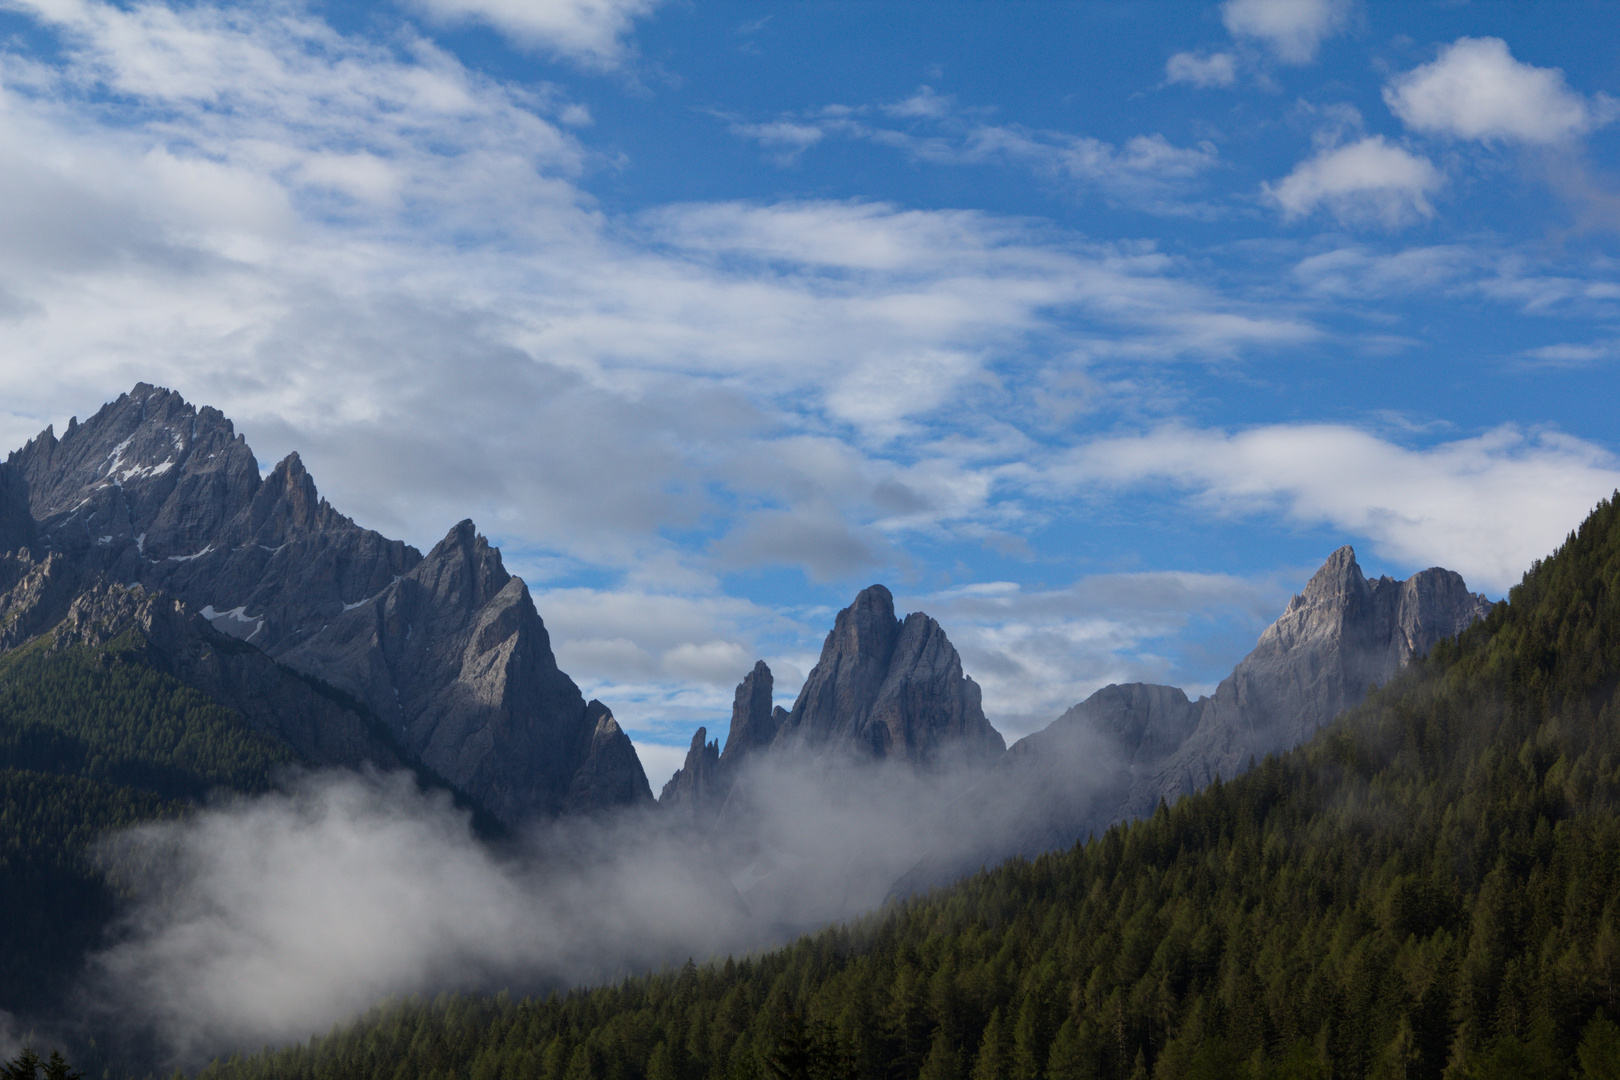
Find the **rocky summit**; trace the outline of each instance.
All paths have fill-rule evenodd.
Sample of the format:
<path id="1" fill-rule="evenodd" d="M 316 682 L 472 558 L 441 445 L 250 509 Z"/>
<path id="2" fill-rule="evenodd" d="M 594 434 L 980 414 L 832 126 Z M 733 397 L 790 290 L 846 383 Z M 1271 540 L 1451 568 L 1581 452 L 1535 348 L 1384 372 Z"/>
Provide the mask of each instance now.
<path id="1" fill-rule="evenodd" d="M 1029 854 L 1065 846 L 1113 823 L 1150 814 L 1157 805 L 1244 771 L 1253 760 L 1300 745 L 1322 725 L 1363 700 L 1370 687 L 1386 683 L 1405 666 L 1487 614 L 1492 604 L 1482 595 L 1470 592 L 1459 574 L 1439 567 L 1425 570 L 1404 581 L 1366 578 L 1348 545 L 1334 552 L 1211 696 L 1191 700 L 1179 688 L 1148 684 L 1109 685 L 1077 704 L 1043 730 L 1018 741 L 971 798 L 989 809 L 1001 808 L 1013 818 L 1000 833 L 1000 851 L 975 853 L 972 861 L 1018 852 Z"/>
<path id="2" fill-rule="evenodd" d="M 785 758 L 803 754 L 817 759 L 844 756 L 856 761 L 898 761 L 921 767 L 948 765 L 987 767 L 1004 753 L 1005 741 L 983 715 L 979 686 L 963 673 L 960 657 L 936 620 L 918 611 L 898 620 L 889 589 L 876 584 L 859 593 L 852 604 L 840 612 L 790 712 L 772 705 L 773 678 L 768 666 L 760 660 L 737 688 L 728 737 L 722 753 L 700 728 L 683 765 L 665 787 L 659 801 L 703 824 L 720 814 L 743 761 L 768 753 Z"/>
<path id="3" fill-rule="evenodd" d="M 508 823 L 564 812 L 651 802 L 651 793 L 633 747 L 604 704 L 587 701 L 555 661 L 548 634 L 523 582 L 509 574 L 470 521 L 459 523 L 428 555 L 355 524 L 321 497 L 296 453 L 262 477 L 251 449 L 219 410 L 193 407 L 172 391 L 141 383 L 81 425 L 75 418 L 59 439 L 49 427 L 0 465 L 0 612 L 7 613 L 0 650 L 60 624 L 82 597 L 96 596 L 114 623 L 139 623 L 167 670 L 241 710 L 254 726 L 282 736 L 311 764 L 406 764 L 434 773 Z"/>
<path id="4" fill-rule="evenodd" d="M 929 765 L 948 755 L 969 762 L 992 762 L 1006 749 L 1003 739 L 984 717 L 978 684 L 964 675 L 959 656 L 937 621 L 919 611 L 909 614 L 903 622 L 896 618 L 891 593 L 880 584 L 861 591 L 852 605 L 839 613 L 816 664 L 772 741 L 783 749 L 835 749 Z"/>

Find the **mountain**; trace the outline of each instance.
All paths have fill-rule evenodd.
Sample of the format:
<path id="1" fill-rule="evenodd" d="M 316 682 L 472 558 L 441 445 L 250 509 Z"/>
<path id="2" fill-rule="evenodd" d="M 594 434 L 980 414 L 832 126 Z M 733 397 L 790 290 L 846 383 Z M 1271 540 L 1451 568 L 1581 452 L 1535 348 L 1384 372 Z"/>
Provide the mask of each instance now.
<path id="1" fill-rule="evenodd" d="M 1366 578 L 1351 547 L 1337 549 L 1211 696 L 1191 700 L 1180 688 L 1142 683 L 1106 686 L 1070 709 L 1046 728 L 1020 740 L 973 789 L 962 796 L 960 811 L 979 823 L 980 843 L 965 838 L 956 851 L 935 851 L 898 881 L 895 896 L 943 884 L 1014 854 L 1029 856 L 1064 848 L 1115 823 L 1149 816 L 1157 805 L 1203 789 L 1218 777 L 1233 778 L 1267 755 L 1291 749 L 1433 648 L 1489 614 L 1492 605 L 1483 595 L 1471 593 L 1457 573 L 1434 567 L 1402 581 Z"/>
<path id="2" fill-rule="evenodd" d="M 218 409 L 193 407 L 172 391 L 141 383 L 81 425 L 75 417 L 59 440 L 50 428 L 11 455 L 0 473 L 0 543 L 13 545 L 0 564 L 1 608 L 26 609 L 30 616 L 0 631 L 0 647 L 16 644 L 61 619 L 72 596 L 85 589 L 117 583 L 170 599 L 260 656 L 204 670 L 177 654 L 166 669 L 237 706 L 252 699 L 264 730 L 306 731 L 293 745 L 312 764 L 412 763 L 437 774 L 505 821 L 651 802 L 651 793 L 633 748 L 604 705 L 587 701 L 556 664 L 545 628 L 522 581 L 505 572 L 498 553 L 464 520 L 427 555 L 356 524 L 326 503 L 295 452 L 262 478 L 252 450 Z M 348 734 L 323 744 L 306 694 L 283 695 L 287 671 L 316 679 L 353 707 L 346 726 L 381 719 L 381 738 Z M 193 628 L 163 640 L 194 651 L 204 638 Z M 214 656 L 226 656 L 216 639 L 207 639 Z"/>
<path id="3" fill-rule="evenodd" d="M 1337 549 L 1210 697 L 1180 706 L 1169 687 L 1107 688 L 1076 707 L 1044 731 L 1029 737 L 1021 757 L 1032 761 L 1085 726 L 1109 739 L 1129 768 L 1131 789 L 1115 820 L 1148 814 L 1158 802 L 1199 790 L 1219 776 L 1234 777 L 1253 761 L 1298 745 L 1341 712 L 1361 702 L 1371 687 L 1383 684 L 1435 646 L 1488 615 L 1492 605 L 1484 595 L 1469 592 L 1460 574 L 1436 566 L 1403 581 L 1365 577 L 1350 546 Z M 1116 710 L 1112 699 L 1132 705 Z"/>
<path id="4" fill-rule="evenodd" d="M 287 766 L 375 767 L 413 772 L 422 786 L 448 790 L 485 836 L 536 817 L 651 804 L 651 793 L 632 745 L 603 704 L 587 701 L 554 660 L 548 635 L 526 589 L 469 521 L 460 523 L 427 555 L 359 526 L 326 503 L 295 453 L 262 477 L 252 451 L 218 410 L 193 407 L 172 391 L 141 384 L 57 438 L 50 427 L 0 464 L 0 879 L 0 1010 L 39 1017 L 60 1009 L 87 952 L 101 942 L 117 910 L 117 889 L 89 854 L 103 830 L 185 811 L 215 790 L 259 793 Z"/>
<path id="5" fill-rule="evenodd" d="M 199 1080 L 329 1080 L 358 1075 L 431 1076 L 456 1060 L 480 1076 L 580 1080 L 622 1077 L 981 1080 L 1405 1077 L 1426 1080 L 1595 1080 L 1620 1075 L 1620 615 L 1620 496 L 1615 497 L 1481 620 L 1400 667 L 1383 686 L 1295 748 L 1065 851 L 1010 862 L 940 890 L 768 951 L 541 998 L 451 996 L 393 1004 L 308 1043 L 215 1063 Z M 1175 695 L 1123 688 L 1098 704 L 1123 717 L 1175 713 Z M 1343 559 L 1330 575 L 1354 587 Z M 1400 647 L 1415 657 L 1424 644 L 1417 635 Z"/>
<path id="6" fill-rule="evenodd" d="M 897 620 L 890 591 L 875 584 L 858 594 L 851 606 L 839 612 L 818 661 L 773 738 L 772 748 L 815 751 L 836 750 L 930 766 L 952 757 L 971 762 L 990 762 L 1006 749 L 1002 737 L 983 716 L 979 686 L 964 674 L 959 656 L 937 621 L 919 611 Z"/>
<path id="7" fill-rule="evenodd" d="M 840 611 L 790 712 L 772 705 L 773 676 L 761 660 L 737 688 L 725 749 L 706 742 L 706 729 L 696 733 L 684 765 L 665 786 L 659 801 L 703 824 L 721 814 L 743 761 L 762 757 L 899 762 L 923 768 L 949 765 L 988 766 L 1004 753 L 1005 741 L 983 715 L 979 686 L 964 674 L 959 656 L 937 621 L 918 611 L 897 619 L 892 594 L 880 584 L 861 591 L 850 606 Z"/>

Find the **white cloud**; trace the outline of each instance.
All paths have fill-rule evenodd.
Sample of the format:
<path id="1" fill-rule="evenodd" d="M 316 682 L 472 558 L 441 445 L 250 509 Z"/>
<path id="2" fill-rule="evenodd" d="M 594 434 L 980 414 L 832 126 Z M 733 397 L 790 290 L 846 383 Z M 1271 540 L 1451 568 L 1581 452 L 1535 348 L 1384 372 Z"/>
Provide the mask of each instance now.
<path id="1" fill-rule="evenodd" d="M 535 48 L 594 66 L 615 66 L 624 59 L 628 48 L 624 40 L 636 20 L 652 12 L 663 0 L 406 0 L 411 5 L 437 21 L 447 23 L 474 21 L 489 25 L 523 48 Z"/>
<path id="2" fill-rule="evenodd" d="M 1394 79 L 1384 90 L 1384 99 L 1394 114 L 1414 130 L 1478 140 L 1504 140 L 1551 145 L 1567 141 L 1609 121 L 1615 114 L 1614 101 L 1603 94 L 1589 100 L 1569 88 L 1560 69 L 1535 67 L 1515 60 L 1501 38 L 1461 38 L 1443 49 L 1436 60 Z"/>
<path id="3" fill-rule="evenodd" d="M 1170 427 L 1142 436 L 1100 440 L 1078 450 L 1055 475 L 1074 486 L 1140 484 L 1157 480 L 1191 491 L 1199 507 L 1231 515 L 1274 511 L 1302 524 L 1327 526 L 1370 540 L 1380 555 L 1415 569 L 1438 564 L 1460 572 L 1472 587 L 1502 593 L 1536 560 L 1552 552 L 1598 502 L 1620 488 L 1620 462 L 1599 446 L 1555 432 L 1528 433 L 1507 425 L 1480 436 L 1418 449 L 1403 447 L 1347 425 L 1268 425 L 1237 433 Z"/>
<path id="4" fill-rule="evenodd" d="M 1186 83 L 1200 87 L 1229 87 L 1236 79 L 1235 60 L 1229 53 L 1218 53 L 1203 55 L 1187 52 L 1172 55 L 1166 65 L 1166 79 L 1172 83 Z"/>
<path id="5" fill-rule="evenodd" d="M 1152 212 L 1170 214 L 1210 214 L 1213 208 L 1187 199 L 1192 182 L 1219 164 L 1217 149 L 1208 141 L 1180 148 L 1158 133 L 1130 137 L 1119 145 L 1090 137 L 982 121 L 978 112 L 959 110 L 954 99 L 924 86 L 909 99 L 872 108 L 829 107 L 807 114 L 786 116 L 765 124 L 732 124 L 730 131 L 759 142 L 778 163 L 790 163 L 805 149 L 831 135 L 891 147 L 918 162 L 945 165 L 997 165 L 1026 169 L 1053 180 L 1100 193 L 1113 202 Z M 1209 62 L 1219 70 L 1220 57 Z"/>
<path id="6" fill-rule="evenodd" d="M 1360 247 L 1339 248 L 1306 257 L 1293 267 L 1292 276 L 1315 294 L 1367 299 L 1397 295 L 1411 295 L 1415 290 L 1436 291 L 1476 272 L 1487 259 L 1481 252 L 1462 245 L 1434 245 L 1383 254 Z"/>
<path id="7" fill-rule="evenodd" d="M 1275 185 L 1262 185 L 1266 194 L 1282 209 L 1287 219 L 1297 219 L 1323 207 L 1344 223 L 1371 222 L 1394 228 L 1434 213 L 1427 197 L 1443 185 L 1446 177 L 1426 159 L 1387 142 L 1382 136 L 1372 136 L 1348 145 L 1326 149 L 1302 163 Z"/>
<path id="8" fill-rule="evenodd" d="M 1585 367 L 1620 357 L 1620 341 L 1573 343 L 1557 343 L 1525 350 L 1521 356 L 1532 365 L 1553 368 L 1568 368 Z"/>
<path id="9" fill-rule="evenodd" d="M 922 85 L 914 95 L 900 102 L 882 107 L 883 111 L 893 116 L 911 118 L 941 118 L 953 111 L 955 104 L 954 97 L 947 95 L 939 95 L 930 86 Z"/>
<path id="10" fill-rule="evenodd" d="M 917 596 L 901 595 L 896 601 L 904 610 L 923 610 L 938 620 L 962 656 L 964 670 L 982 686 L 986 714 L 1010 742 L 1043 728 L 1065 710 L 1107 684 L 1142 681 L 1181 686 L 1192 694 L 1207 693 L 1253 645 L 1262 628 L 1277 617 L 1298 582 L 1182 572 L 1145 572 L 1092 575 L 1062 589 L 1030 589 L 1011 582 L 984 582 Z"/>
<path id="11" fill-rule="evenodd" d="M 732 133 L 757 141 L 765 148 L 773 152 L 774 159 L 780 164 L 789 164 L 796 160 L 804 151 L 822 140 L 825 134 L 821 128 L 813 125 L 788 121 L 776 121 L 759 124 L 732 123 L 729 129 Z"/>
<path id="12" fill-rule="evenodd" d="M 7 376 L 11 444 L 148 378 L 225 409 L 268 461 L 298 448 L 335 503 L 367 523 L 426 546 L 466 514 L 510 541 L 604 567 L 703 570 L 711 556 L 663 537 L 716 514 L 731 547 L 763 562 L 809 559 L 808 548 L 784 523 L 809 522 L 850 539 L 810 561 L 822 573 L 889 549 L 884 532 L 969 520 L 985 511 L 994 463 L 945 455 L 914 464 L 893 460 L 932 428 L 975 438 L 947 417 L 965 388 L 992 385 L 998 366 L 1040 366 L 1028 344 L 1062 337 L 1073 319 L 1139 359 L 1214 359 L 1314 332 L 1196 284 L 1176 261 L 1143 248 L 1085 244 L 1040 225 L 971 211 L 920 211 L 852 202 L 682 204 L 615 221 L 595 210 L 576 182 L 599 162 L 563 125 L 571 106 L 479 77 L 422 39 L 388 49 L 343 36 L 307 15 L 254 21 L 246 13 L 74 3 L 38 16 L 65 41 L 54 68 L 27 67 L 28 85 L 0 88 L 0 291 L 6 302 Z M 1202 155 L 1149 138 L 1093 155 L 1089 168 L 1171 176 L 1196 172 Z M 126 105 L 103 113 L 91 98 L 111 88 Z"/>
<path id="13" fill-rule="evenodd" d="M 1314 60 L 1321 42 L 1346 27 L 1351 7 L 1349 0 L 1227 0 L 1222 6 L 1223 22 L 1230 33 L 1237 37 L 1260 39 L 1283 63 L 1304 64 Z"/>

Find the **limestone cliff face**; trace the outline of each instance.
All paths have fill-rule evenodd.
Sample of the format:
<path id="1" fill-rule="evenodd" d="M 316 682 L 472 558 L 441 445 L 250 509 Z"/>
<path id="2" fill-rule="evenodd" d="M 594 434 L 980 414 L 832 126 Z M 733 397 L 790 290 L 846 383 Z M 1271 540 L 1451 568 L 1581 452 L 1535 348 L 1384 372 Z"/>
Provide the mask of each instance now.
<path id="1" fill-rule="evenodd" d="M 10 552 L 35 546 L 35 524 L 29 509 L 26 484 L 19 472 L 0 462 L 0 552 Z"/>
<path id="2" fill-rule="evenodd" d="M 727 771 L 735 771 L 742 761 L 769 748 L 788 713 L 773 704 L 774 677 L 764 661 L 760 659 L 736 689 L 728 735 L 721 759 Z"/>
<path id="3" fill-rule="evenodd" d="M 1337 714 L 1361 702 L 1371 686 L 1383 684 L 1414 659 L 1425 655 L 1440 639 L 1453 636 L 1487 614 L 1491 603 L 1482 595 L 1469 592 L 1460 574 L 1441 568 L 1429 568 L 1404 581 L 1366 579 L 1348 545 L 1334 552 L 1211 697 L 1201 704 L 1197 725 L 1182 745 L 1163 755 L 1157 767 L 1148 767 L 1146 759 L 1125 812 L 1133 815 L 1150 811 L 1160 797 L 1170 799 L 1203 787 L 1218 775 L 1230 777 L 1245 769 L 1249 760 L 1296 746 Z"/>
<path id="4" fill-rule="evenodd" d="M 1491 604 L 1481 595 L 1469 592 L 1459 574 L 1434 567 L 1402 582 L 1364 577 L 1350 547 L 1336 550 L 1211 697 L 1191 701 L 1180 688 L 1141 683 L 1105 686 L 1042 730 L 1019 741 L 960 802 L 988 840 L 932 854 L 896 883 L 895 896 L 949 881 L 1013 854 L 1030 855 L 1066 847 L 1114 823 L 1150 814 L 1159 803 L 1202 788 L 1218 775 L 1229 778 L 1245 770 L 1251 760 L 1298 745 L 1341 712 L 1361 702 L 1371 685 L 1382 684 L 1442 639 L 1456 634 L 1487 613 Z"/>
<path id="5" fill-rule="evenodd" d="M 723 752 L 699 728 L 683 765 L 661 792 L 659 803 L 702 827 L 720 819 L 722 831 L 735 831 L 750 811 L 728 801 L 744 763 L 764 756 L 825 758 L 847 756 L 857 761 L 894 760 L 921 767 L 944 765 L 987 766 L 1005 752 L 1002 738 L 983 716 L 978 685 L 963 674 L 960 659 L 938 622 L 919 612 L 897 620 L 890 592 L 879 584 L 862 591 L 836 618 L 819 658 L 789 712 L 772 705 L 773 678 L 769 667 L 760 660 L 736 689 L 729 732 Z"/>
<path id="6" fill-rule="evenodd" d="M 419 551 L 359 527 L 320 498 L 299 457 L 292 453 L 262 480 L 252 451 L 218 409 L 193 407 L 172 391 L 141 384 L 57 439 L 50 428 L 10 456 L 7 467 L 20 478 L 40 544 L 68 556 L 83 570 L 180 597 L 224 632 L 250 641 L 274 656 L 287 651 L 349 606 L 375 594 L 421 560 Z"/>
<path id="7" fill-rule="evenodd" d="M 1425 570 L 1404 581 L 1366 579 L 1348 545 L 1334 552 L 1211 697 L 1191 701 L 1177 688 L 1140 684 L 1104 687 L 1043 730 L 1015 744 L 1003 766 L 1011 784 L 1053 790 L 1074 788 L 1053 770 L 1074 756 L 1071 748 L 1085 745 L 1092 760 L 1110 760 L 1108 775 L 1087 778 L 1084 800 L 1047 798 L 1044 805 L 1065 807 L 1061 812 L 1036 813 L 1021 831 L 1020 848 L 1028 851 L 1071 842 L 1088 830 L 1152 812 L 1160 799 L 1171 800 L 1246 769 L 1250 760 L 1297 746 L 1341 712 L 1361 702 L 1371 686 L 1383 684 L 1442 639 L 1457 634 L 1490 611 L 1486 597 L 1468 591 L 1460 575 L 1438 567 Z"/>
<path id="8" fill-rule="evenodd" d="M 440 774 L 509 823 L 538 815 L 648 802 L 652 797 L 633 747 L 603 705 L 588 703 L 555 662 L 547 633 L 523 582 L 511 576 L 469 521 L 460 524 L 428 555 L 355 524 L 321 498 L 297 454 L 290 455 L 263 478 L 245 441 L 218 410 L 193 407 L 172 391 L 141 384 L 58 438 L 49 427 L 0 466 L 0 555 L 0 589 L 52 595 L 26 605 L 29 620 L 0 624 L 0 649 L 60 618 L 74 593 L 100 583 L 117 583 L 174 598 L 220 633 L 352 695 L 382 721 L 404 756 Z M 333 751 L 315 762 L 349 763 L 348 751 Z M 380 750 L 370 759 L 390 763 Z"/>
<path id="9" fill-rule="evenodd" d="M 769 751 L 787 711 L 773 705 L 774 678 L 767 664 L 761 659 L 736 688 L 727 742 L 722 753 L 718 741 L 708 743 L 706 727 L 698 728 L 684 762 L 659 794 L 659 803 L 688 822 L 703 829 L 711 825 L 724 806 L 743 763 Z"/>
<path id="10" fill-rule="evenodd" d="M 689 823 L 701 828 L 707 827 L 718 812 L 729 786 L 721 781 L 720 750 L 718 741 L 707 741 L 707 728 L 699 727 L 695 733 L 682 766 L 662 788 L 658 800 L 660 805 Z"/>
<path id="11" fill-rule="evenodd" d="M 341 615 L 285 655 L 285 661 L 361 698 L 390 724 L 406 747 L 441 774 L 485 803 L 497 816 L 510 821 L 592 807 L 596 795 L 606 800 L 600 806 L 651 801 L 651 791 L 628 739 L 599 702 L 587 703 L 572 680 L 557 667 L 547 632 L 522 581 L 505 571 L 499 555 L 468 521 L 462 521 L 407 574 Z M 603 770 L 621 766 L 627 775 L 615 780 Z"/>
<path id="12" fill-rule="evenodd" d="M 1005 751 L 1004 741 L 983 715 L 979 686 L 963 674 L 960 658 L 936 620 L 916 611 L 902 622 L 896 618 L 891 593 L 879 584 L 862 591 L 852 605 L 839 613 L 818 660 L 772 742 L 783 750 L 837 750 L 928 765 L 948 756 L 987 764 Z"/>

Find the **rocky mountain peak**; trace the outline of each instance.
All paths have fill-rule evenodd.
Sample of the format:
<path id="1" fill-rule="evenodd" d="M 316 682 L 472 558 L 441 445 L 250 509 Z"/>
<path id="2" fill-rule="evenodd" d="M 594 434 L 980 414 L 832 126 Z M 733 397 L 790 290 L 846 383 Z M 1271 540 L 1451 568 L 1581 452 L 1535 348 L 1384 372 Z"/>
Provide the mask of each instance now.
<path id="1" fill-rule="evenodd" d="M 1046 727 L 1015 744 L 971 796 L 976 813 L 1000 822 L 998 847 L 923 862 L 896 887 L 900 896 L 925 885 L 941 883 L 1015 851 L 1029 856 L 1068 845 L 1115 822 L 1151 814 L 1159 803 L 1205 787 L 1217 776 L 1229 778 L 1245 770 L 1252 761 L 1299 744 L 1340 713 L 1362 701 L 1370 685 L 1383 684 L 1442 639 L 1457 634 L 1490 610 L 1486 597 L 1468 592 L 1460 575 L 1435 567 L 1398 582 L 1386 577 L 1368 581 L 1348 545 L 1335 550 L 1211 696 L 1191 700 L 1178 688 L 1140 683 L 1105 686 Z"/>
<path id="2" fill-rule="evenodd" d="M 718 812 L 729 787 L 721 782 L 722 765 L 718 741 L 708 742 L 706 727 L 699 727 L 693 737 L 682 766 L 663 787 L 658 798 L 659 804 L 699 827 L 707 826 Z"/>
<path id="3" fill-rule="evenodd" d="M 922 613 L 909 614 L 903 624 L 895 618 L 892 595 L 880 584 L 863 590 L 849 607 L 841 611 L 790 713 L 781 723 L 773 744 L 792 749 L 831 749 L 882 758 L 896 758 L 918 764 L 933 763 L 945 753 L 982 761 L 992 760 L 1004 750 L 1004 741 L 983 716 L 979 687 L 963 674 L 959 656 L 936 621 Z"/>
<path id="4" fill-rule="evenodd" d="M 1366 579 L 1358 564 L 1353 546 L 1345 545 L 1332 552 L 1307 583 L 1303 591 L 1292 600 L 1289 607 L 1329 603 L 1348 595 L 1361 595 L 1367 591 Z"/>
<path id="5" fill-rule="evenodd" d="M 301 538 L 312 532 L 337 523 L 330 520 L 333 515 L 329 505 L 319 497 L 314 481 L 295 450 L 278 463 L 256 492 L 248 512 L 248 527 L 254 539 L 259 542 L 272 541 L 277 544 L 291 538 Z M 350 524 L 345 518 L 341 523 Z"/>
<path id="6" fill-rule="evenodd" d="M 900 628 L 900 621 L 896 618 L 892 594 L 882 584 L 875 584 L 861 591 L 850 606 L 839 613 L 827 642 L 845 662 L 863 667 L 886 668 L 892 655 Z"/>
<path id="7" fill-rule="evenodd" d="M 1483 595 L 1470 593 L 1459 574 L 1434 567 L 1399 582 L 1387 577 L 1369 580 L 1358 565 L 1352 548 L 1345 546 L 1333 552 L 1277 620 L 1262 633 L 1254 649 L 1223 680 L 1212 697 L 1175 711 L 1178 723 L 1190 728 L 1180 745 L 1159 739 L 1149 746 L 1115 738 L 1136 774 L 1124 817 L 1149 812 L 1160 797 L 1171 798 L 1206 785 L 1215 775 L 1232 776 L 1243 770 L 1251 759 L 1295 746 L 1340 713 L 1361 702 L 1370 686 L 1383 684 L 1442 639 L 1457 634 L 1489 611 L 1490 603 Z"/>
<path id="8" fill-rule="evenodd" d="M 524 584 L 505 570 L 499 554 L 468 520 L 456 524 L 426 558 L 409 546 L 358 526 L 322 499 L 299 454 L 288 454 L 264 480 L 245 440 L 218 409 L 191 406 L 177 393 L 142 382 L 81 424 L 75 419 L 60 440 L 49 427 L 0 466 L 0 602 L 20 612 L 4 632 L 35 633 L 40 620 L 61 618 L 73 593 L 101 582 L 120 582 L 176 602 L 203 628 L 184 643 L 186 675 L 306 749 L 314 761 L 415 763 L 435 771 L 509 823 L 568 809 L 594 809 L 652 798 L 633 747 L 604 705 L 585 702 L 576 685 L 557 668 L 547 633 Z M 321 735 L 325 706 L 302 700 L 316 691 L 298 678 L 316 678 L 361 703 L 336 744 Z M 380 744 L 365 734 L 367 723 L 390 731 Z M 209 635 L 253 646 L 215 649 Z"/>
<path id="9" fill-rule="evenodd" d="M 766 662 L 760 659 L 735 690 L 732 715 L 723 755 L 728 766 L 733 767 L 742 759 L 769 746 L 775 737 L 780 722 L 778 714 L 786 715 L 773 705 L 774 678 Z"/>
<path id="10" fill-rule="evenodd" d="M 498 549 L 492 548 L 470 519 L 465 519 L 455 525 L 424 559 L 415 576 L 442 601 L 468 608 L 481 607 L 498 594 L 513 578 L 504 568 Z"/>
<path id="11" fill-rule="evenodd" d="M 195 409 L 174 392 L 142 384 L 108 404 L 83 424 L 73 423 L 59 441 L 49 428 L 8 459 L 27 485 L 31 514 L 53 547 L 82 550 L 136 540 L 141 553 L 160 558 L 193 554 L 249 503 L 259 485 L 258 465 L 241 437 L 216 409 Z"/>

